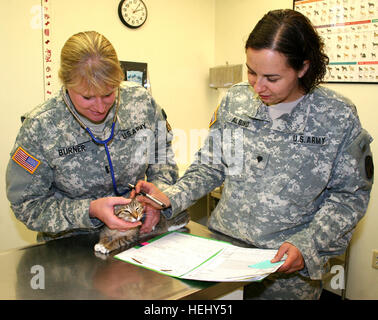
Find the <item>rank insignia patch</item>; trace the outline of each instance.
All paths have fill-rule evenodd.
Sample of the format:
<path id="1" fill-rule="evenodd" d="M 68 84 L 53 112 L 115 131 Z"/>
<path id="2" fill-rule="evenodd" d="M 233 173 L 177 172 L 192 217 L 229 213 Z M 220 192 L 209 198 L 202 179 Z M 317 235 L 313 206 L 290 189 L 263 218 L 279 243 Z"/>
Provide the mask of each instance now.
<path id="1" fill-rule="evenodd" d="M 33 174 L 37 168 L 40 164 L 40 161 L 35 158 L 29 154 L 21 147 L 20 146 L 12 157 L 13 160 L 22 167 L 30 173 Z"/>

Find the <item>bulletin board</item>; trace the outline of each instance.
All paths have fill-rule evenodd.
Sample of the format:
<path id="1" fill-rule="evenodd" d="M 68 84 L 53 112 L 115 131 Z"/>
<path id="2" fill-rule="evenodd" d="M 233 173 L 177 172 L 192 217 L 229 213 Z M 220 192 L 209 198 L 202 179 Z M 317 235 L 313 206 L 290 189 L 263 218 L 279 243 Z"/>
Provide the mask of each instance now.
<path id="1" fill-rule="evenodd" d="M 330 60 L 325 78 L 325 82 L 359 83 L 378 83 L 378 2 L 375 0 L 306 0 L 298 1 L 294 0 L 293 8 L 308 17 L 324 41 L 325 45 L 325 50 Z"/>

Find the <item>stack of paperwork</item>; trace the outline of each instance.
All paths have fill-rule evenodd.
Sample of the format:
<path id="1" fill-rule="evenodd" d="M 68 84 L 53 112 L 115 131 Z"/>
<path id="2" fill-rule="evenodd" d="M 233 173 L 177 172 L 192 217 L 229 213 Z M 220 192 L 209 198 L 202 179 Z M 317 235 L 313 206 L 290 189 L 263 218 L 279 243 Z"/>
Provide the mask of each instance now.
<path id="1" fill-rule="evenodd" d="M 179 232 L 171 232 L 153 239 L 141 245 L 127 250 L 115 256 L 117 259 L 170 276 L 182 279 L 222 282 L 253 281 L 259 281 L 277 270 L 284 262 L 270 263 L 278 250 L 265 249 L 245 248 L 236 246 L 226 242 L 216 240 Z"/>

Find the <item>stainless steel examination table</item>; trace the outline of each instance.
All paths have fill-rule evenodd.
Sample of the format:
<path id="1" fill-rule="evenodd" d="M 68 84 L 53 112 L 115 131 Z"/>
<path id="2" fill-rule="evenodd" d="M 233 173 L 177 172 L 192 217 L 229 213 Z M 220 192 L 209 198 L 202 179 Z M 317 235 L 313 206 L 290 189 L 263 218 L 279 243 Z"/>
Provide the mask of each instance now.
<path id="1" fill-rule="evenodd" d="M 102 299 L 158 300 L 189 299 L 214 299 L 242 287 L 245 283 L 238 282 L 232 283 L 221 283 L 181 280 L 167 276 L 117 260 L 112 256 L 124 250 L 116 251 L 108 256 L 96 255 L 93 248 L 98 239 L 98 233 L 93 233 L 65 238 L 0 253 L 0 299 L 87 299 L 91 300 Z M 187 232 L 196 235 L 228 241 L 227 237 L 211 232 L 205 227 L 192 221 L 186 227 Z"/>

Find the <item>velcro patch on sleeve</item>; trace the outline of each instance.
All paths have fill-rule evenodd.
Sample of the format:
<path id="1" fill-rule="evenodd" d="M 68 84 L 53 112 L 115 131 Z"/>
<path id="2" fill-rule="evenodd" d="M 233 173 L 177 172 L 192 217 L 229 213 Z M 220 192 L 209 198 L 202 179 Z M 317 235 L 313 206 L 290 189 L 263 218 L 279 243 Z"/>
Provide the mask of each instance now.
<path id="1" fill-rule="evenodd" d="M 21 147 L 19 147 L 16 151 L 12 157 L 13 160 L 22 167 L 30 173 L 33 174 L 40 164 L 40 161 L 28 153 Z"/>
<path id="2" fill-rule="evenodd" d="M 217 113 L 220 105 L 219 104 L 214 112 L 209 124 L 209 129 L 217 120 Z"/>

